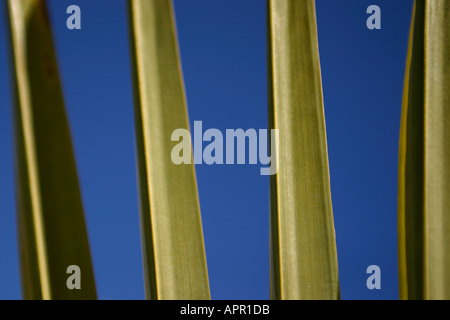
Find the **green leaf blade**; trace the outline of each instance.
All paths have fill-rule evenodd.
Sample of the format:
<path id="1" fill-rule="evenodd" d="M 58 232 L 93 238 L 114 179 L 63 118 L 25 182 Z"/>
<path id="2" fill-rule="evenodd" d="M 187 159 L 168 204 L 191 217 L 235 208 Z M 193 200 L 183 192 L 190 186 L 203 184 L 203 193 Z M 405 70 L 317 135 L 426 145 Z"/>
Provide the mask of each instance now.
<path id="1" fill-rule="evenodd" d="M 269 119 L 271 128 L 279 129 L 279 142 L 277 146 L 277 161 L 278 173 L 271 177 L 271 298 L 276 299 L 339 299 L 339 291 L 337 258 L 328 169 L 328 161 L 319 58 L 314 1 L 269 0 L 269 56 L 270 98 Z"/>
<path id="2" fill-rule="evenodd" d="M 431 1 L 425 0 L 417 0 L 415 6 L 411 31 L 404 91 L 400 137 L 398 203 L 398 232 L 400 299 L 450 299 L 450 277 L 448 273 L 450 266 L 450 199 L 448 195 L 450 191 L 450 170 L 447 165 L 450 161 L 450 131 L 447 124 L 450 114 L 450 98 L 448 94 L 450 87 L 450 2 L 442 0 Z"/>
<path id="3" fill-rule="evenodd" d="M 16 102 L 13 108 L 16 170 L 16 192 L 23 294 L 25 299 L 96 299 L 95 283 L 77 173 L 68 123 L 66 116 L 51 32 L 44 0 L 30 0 L 26 1 L 8 0 L 8 12 L 11 44 L 14 67 L 15 92 Z M 66 272 L 69 265 L 78 265 L 81 270 L 81 290 L 69 290 L 66 282 L 69 276 Z"/>
<path id="4" fill-rule="evenodd" d="M 131 41 L 135 91 L 135 110 L 139 179 L 141 225 L 147 297 L 153 299 L 210 299 L 209 286 L 195 173 L 193 164 L 174 165 L 171 156 L 172 147 L 176 144 L 171 141 L 172 131 L 182 128 L 189 130 L 188 118 L 171 1 L 165 0 L 131 0 L 129 4 L 131 31 Z"/>

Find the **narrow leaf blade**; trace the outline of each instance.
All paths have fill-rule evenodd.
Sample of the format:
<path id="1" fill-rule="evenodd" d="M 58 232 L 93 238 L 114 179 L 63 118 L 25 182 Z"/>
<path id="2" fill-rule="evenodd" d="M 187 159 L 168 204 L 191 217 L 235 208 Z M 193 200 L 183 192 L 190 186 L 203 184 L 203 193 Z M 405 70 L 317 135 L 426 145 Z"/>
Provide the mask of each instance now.
<path id="1" fill-rule="evenodd" d="M 448 94 L 450 87 L 450 2 L 443 0 L 416 0 L 411 31 L 403 100 L 400 140 L 398 205 L 399 265 L 400 299 L 450 299 L 450 276 L 448 272 L 450 265 L 450 200 L 448 196 L 450 189 L 450 133 L 447 122 L 450 117 L 450 98 Z"/>
<path id="2" fill-rule="evenodd" d="M 147 298 L 155 299 L 210 299 L 209 287 L 200 213 L 194 167 L 193 163 L 177 165 L 172 162 L 171 155 L 172 148 L 176 143 L 171 141 L 172 132 L 177 129 L 189 129 L 188 119 L 171 0 L 130 0 L 129 7 L 131 28 L 132 52 L 135 92 L 135 109 L 137 150 L 139 173 L 141 229 L 142 236 Z"/>
<path id="3" fill-rule="evenodd" d="M 299 1 L 293 0 L 269 0 L 269 51 L 270 101 L 269 116 L 271 128 L 279 129 L 279 142 L 277 148 L 277 161 L 278 173 L 271 178 L 271 298 L 276 299 L 339 299 L 338 269 L 330 188 L 326 137 L 318 47 L 314 0 Z"/>
<path id="4" fill-rule="evenodd" d="M 18 220 L 23 294 L 26 299 L 97 299 L 87 234 L 68 122 L 66 116 L 49 22 L 44 0 L 8 0 L 8 7 L 10 34 L 14 71 L 16 102 L 13 109 L 14 120 L 16 162 L 16 185 Z M 81 290 L 69 290 L 66 283 L 69 276 L 66 269 L 72 265 L 78 265 L 81 270 Z"/>

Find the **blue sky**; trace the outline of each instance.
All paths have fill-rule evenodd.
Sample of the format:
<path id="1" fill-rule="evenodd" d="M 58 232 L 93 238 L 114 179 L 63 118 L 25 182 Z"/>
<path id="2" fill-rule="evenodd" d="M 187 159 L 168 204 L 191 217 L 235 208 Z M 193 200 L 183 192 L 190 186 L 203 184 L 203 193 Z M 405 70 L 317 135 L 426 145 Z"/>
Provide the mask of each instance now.
<path id="1" fill-rule="evenodd" d="M 337 241 L 341 294 L 343 299 L 398 299 L 396 213 L 398 140 L 405 63 L 413 0 L 317 0 L 316 4 L 327 129 L 332 195 Z M 99 299 L 144 299 L 144 293 L 137 195 L 133 113 L 126 5 L 125 0 L 50 0 L 48 3 L 78 168 L 93 259 Z M 190 121 L 202 120 L 204 129 L 267 128 L 266 0 L 174 0 Z M 269 177 L 259 175 L 259 165 L 203 165 L 196 166 L 212 299 L 269 299 Z M 11 124 L 11 88 L 4 6 L 0 8 L 0 299 L 21 299 L 16 233 Z M 80 5 L 82 13 L 82 30 L 66 29 L 66 8 L 72 4 Z M 382 15 L 382 30 L 366 29 L 367 7 L 373 4 L 380 6 Z M 366 285 L 366 268 L 373 264 L 381 267 L 381 290 L 367 290 Z"/>

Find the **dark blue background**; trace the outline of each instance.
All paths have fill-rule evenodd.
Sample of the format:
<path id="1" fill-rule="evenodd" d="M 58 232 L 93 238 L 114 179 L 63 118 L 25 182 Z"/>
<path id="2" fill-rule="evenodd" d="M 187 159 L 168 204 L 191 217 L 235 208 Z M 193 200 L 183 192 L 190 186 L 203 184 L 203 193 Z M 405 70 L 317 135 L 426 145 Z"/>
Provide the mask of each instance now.
<path id="1" fill-rule="evenodd" d="M 342 299 L 398 299 L 396 212 L 398 138 L 405 63 L 413 0 L 316 0 L 329 154 L 330 169 Z M 144 295 L 137 198 L 133 115 L 126 4 L 124 0 L 50 0 L 49 8 L 79 172 L 99 296 L 103 299 L 143 299 Z M 202 120 L 204 129 L 267 128 L 266 0 L 174 0 L 190 121 Z M 269 190 L 268 178 L 259 175 L 259 165 L 197 165 L 197 173 L 212 299 L 269 299 L 269 228 L 268 224 Z M 4 6 L 0 6 L 0 245 L 0 300 L 21 298 L 16 233 L 11 124 L 11 88 Z M 80 5 L 82 13 L 82 30 L 69 31 L 66 27 L 66 8 L 72 4 Z M 382 30 L 366 29 L 367 7 L 373 4 L 380 5 L 382 13 Z M 366 289 L 366 268 L 372 264 L 381 266 L 381 291 Z"/>

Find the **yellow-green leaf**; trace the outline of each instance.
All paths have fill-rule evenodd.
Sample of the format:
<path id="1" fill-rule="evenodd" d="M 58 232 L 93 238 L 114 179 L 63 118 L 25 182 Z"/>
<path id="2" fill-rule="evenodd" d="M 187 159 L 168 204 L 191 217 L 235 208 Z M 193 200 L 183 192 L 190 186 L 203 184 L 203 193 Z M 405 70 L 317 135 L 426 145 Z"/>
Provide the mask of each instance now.
<path id="1" fill-rule="evenodd" d="M 8 0 L 8 10 L 12 55 L 14 63 L 15 94 L 16 100 L 13 110 L 15 136 L 16 186 L 19 235 L 23 293 L 25 299 L 96 299 L 96 292 L 94 278 L 80 192 L 68 123 L 66 116 L 49 22 L 44 0 Z M 70 275 L 66 273 L 70 265 L 78 265 L 81 270 L 81 290 L 69 290 L 66 282 Z"/>
<path id="2" fill-rule="evenodd" d="M 270 99 L 269 118 L 271 128 L 279 129 L 279 142 L 276 148 L 278 173 L 271 177 L 271 298 L 276 299 L 339 299 L 338 269 L 330 188 L 325 124 L 324 116 L 322 90 L 314 0 L 269 0 L 269 51 Z"/>
<path id="3" fill-rule="evenodd" d="M 400 139 L 399 162 L 398 217 L 399 267 L 400 299 L 450 299 L 450 212 L 450 128 L 448 124 L 450 116 L 450 1 L 446 0 L 416 0 L 415 5 L 410 37 L 403 101 Z"/>
<path id="4" fill-rule="evenodd" d="M 176 143 L 171 141 L 172 132 L 177 129 L 189 129 L 188 120 L 172 5 L 171 0 L 130 0 L 129 5 L 131 32 L 131 41 L 135 91 L 135 111 L 141 222 L 146 290 L 147 297 L 153 299 L 210 299 L 209 287 L 195 174 L 193 163 L 177 165 L 172 162 L 171 151 Z"/>

